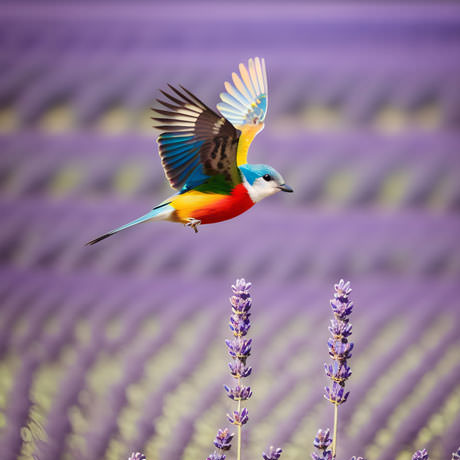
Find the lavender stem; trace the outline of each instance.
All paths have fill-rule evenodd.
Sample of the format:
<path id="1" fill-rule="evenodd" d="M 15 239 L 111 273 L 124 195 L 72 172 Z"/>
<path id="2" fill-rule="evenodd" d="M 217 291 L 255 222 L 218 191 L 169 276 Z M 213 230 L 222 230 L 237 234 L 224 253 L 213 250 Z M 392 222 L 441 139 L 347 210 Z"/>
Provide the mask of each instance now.
<path id="1" fill-rule="evenodd" d="M 332 450 L 332 454 L 334 460 L 336 457 L 336 451 L 337 437 L 338 417 L 338 405 L 334 403 L 334 424 L 333 431 Z"/>
<path id="2" fill-rule="evenodd" d="M 237 460 L 241 460 L 241 445 L 242 429 L 241 431 L 242 426 L 240 423 L 237 428 Z M 238 413 L 241 413 L 241 399 L 239 399 L 238 402 Z M 238 386 L 241 386 L 241 380 L 239 376 L 237 380 L 238 382 Z"/>

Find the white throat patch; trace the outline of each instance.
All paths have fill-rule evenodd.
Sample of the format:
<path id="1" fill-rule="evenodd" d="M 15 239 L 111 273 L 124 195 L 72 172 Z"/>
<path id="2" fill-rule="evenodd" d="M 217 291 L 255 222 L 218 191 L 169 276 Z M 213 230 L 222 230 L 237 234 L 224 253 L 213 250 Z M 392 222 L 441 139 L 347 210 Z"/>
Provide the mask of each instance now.
<path id="1" fill-rule="evenodd" d="M 251 199 L 255 203 L 256 203 L 267 197 L 272 195 L 280 191 L 277 187 L 265 181 L 261 178 L 256 179 L 252 185 L 244 178 L 243 184 L 246 188 Z"/>

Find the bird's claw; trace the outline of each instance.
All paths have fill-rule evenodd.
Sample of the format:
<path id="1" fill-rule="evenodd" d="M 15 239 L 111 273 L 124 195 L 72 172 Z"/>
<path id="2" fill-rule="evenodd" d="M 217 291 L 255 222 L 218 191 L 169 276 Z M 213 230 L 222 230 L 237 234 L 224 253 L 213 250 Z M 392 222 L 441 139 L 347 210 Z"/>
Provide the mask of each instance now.
<path id="1" fill-rule="evenodd" d="M 193 229 L 195 233 L 198 233 L 198 227 L 201 223 L 201 221 L 197 219 L 192 218 L 188 218 L 187 221 L 188 221 L 185 225 L 185 226 Z"/>

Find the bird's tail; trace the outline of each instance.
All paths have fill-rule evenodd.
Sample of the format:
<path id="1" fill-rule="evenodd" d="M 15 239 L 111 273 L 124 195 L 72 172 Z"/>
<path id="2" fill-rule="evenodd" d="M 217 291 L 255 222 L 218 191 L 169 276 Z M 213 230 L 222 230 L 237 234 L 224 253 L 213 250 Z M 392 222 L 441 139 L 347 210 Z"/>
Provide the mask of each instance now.
<path id="1" fill-rule="evenodd" d="M 95 244 L 119 232 L 128 228 L 145 222 L 159 220 L 166 220 L 169 216 L 175 209 L 167 203 L 165 203 L 156 207 L 148 213 L 130 222 L 112 230 L 86 243 L 86 246 Z"/>

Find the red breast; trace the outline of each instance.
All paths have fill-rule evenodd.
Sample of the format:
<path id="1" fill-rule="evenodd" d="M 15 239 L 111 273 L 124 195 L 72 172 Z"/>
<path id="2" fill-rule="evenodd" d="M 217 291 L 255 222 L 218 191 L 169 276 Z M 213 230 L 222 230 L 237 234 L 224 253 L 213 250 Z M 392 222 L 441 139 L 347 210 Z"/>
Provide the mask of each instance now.
<path id="1" fill-rule="evenodd" d="M 246 188 L 243 184 L 238 184 L 232 191 L 230 195 L 223 195 L 221 199 L 217 200 L 213 204 L 208 204 L 202 208 L 194 210 L 193 214 L 193 218 L 200 220 L 202 224 L 207 224 L 219 222 L 233 218 L 241 214 L 246 211 L 254 205 L 254 203 L 250 197 Z"/>

